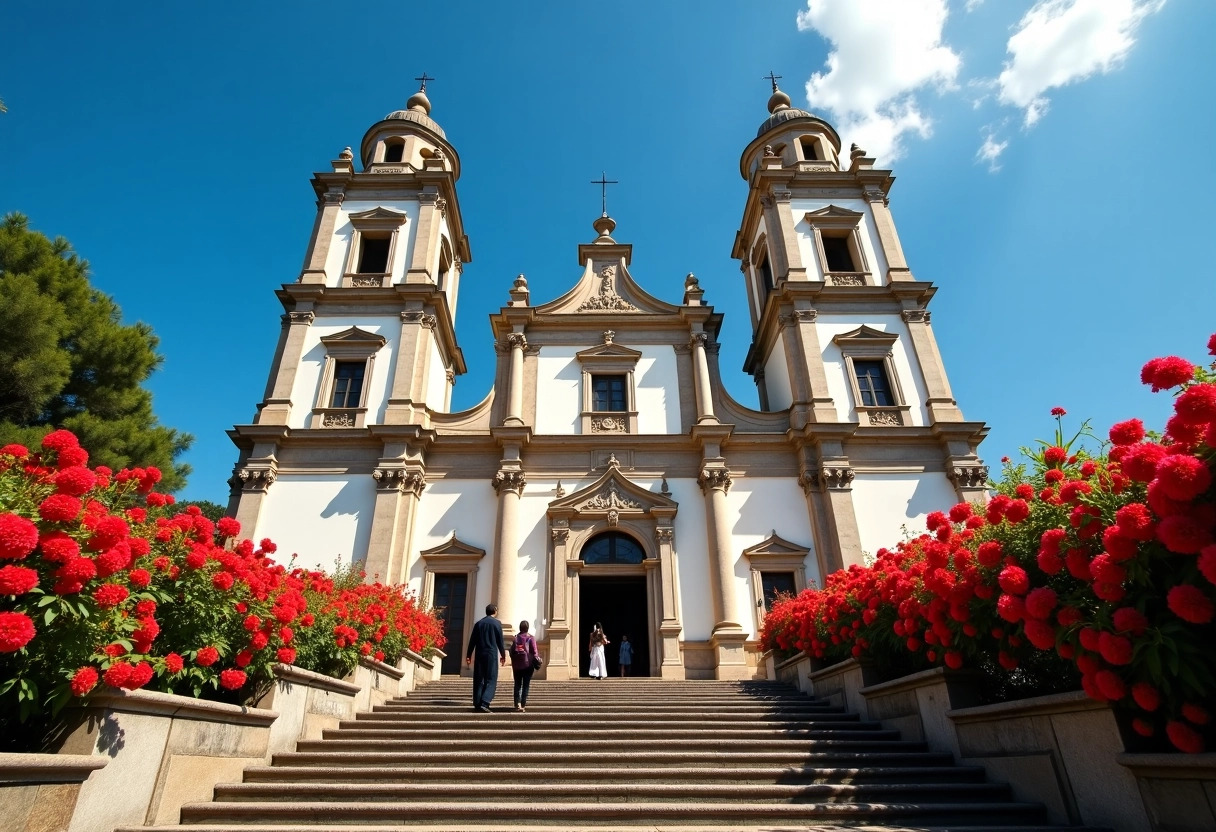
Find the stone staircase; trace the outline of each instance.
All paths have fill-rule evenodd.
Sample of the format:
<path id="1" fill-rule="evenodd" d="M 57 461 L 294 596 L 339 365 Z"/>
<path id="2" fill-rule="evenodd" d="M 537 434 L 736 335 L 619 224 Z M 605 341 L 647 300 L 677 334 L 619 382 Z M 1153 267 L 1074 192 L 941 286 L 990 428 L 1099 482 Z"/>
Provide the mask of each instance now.
<path id="1" fill-rule="evenodd" d="M 243 782 L 217 785 L 213 802 L 185 805 L 179 827 L 152 827 L 179 832 L 252 832 L 433 830 L 584 829 L 828 829 L 832 828 L 1045 830 L 1042 806 L 1013 801 L 1006 786 L 986 782 L 982 768 L 956 765 L 948 754 L 930 752 L 918 743 L 777 683 L 619 679 L 534 682 L 526 714 L 510 710 L 510 668 L 501 675 L 495 713 L 472 713 L 469 679 L 445 679 L 342 723 L 319 740 L 298 742 L 297 751 L 275 755 L 271 765 L 246 769 Z"/>

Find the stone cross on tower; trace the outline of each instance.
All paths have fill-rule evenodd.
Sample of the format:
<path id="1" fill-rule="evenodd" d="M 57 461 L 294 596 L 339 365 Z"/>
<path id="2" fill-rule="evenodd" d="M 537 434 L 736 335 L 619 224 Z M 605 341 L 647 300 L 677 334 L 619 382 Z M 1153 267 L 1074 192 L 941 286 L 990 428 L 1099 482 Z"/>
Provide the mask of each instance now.
<path id="1" fill-rule="evenodd" d="M 606 172 L 602 172 L 600 180 L 592 180 L 590 184 L 597 184 L 601 186 L 602 196 L 602 215 L 607 217 L 606 204 L 606 186 L 612 184 L 619 184 L 619 182 L 615 180 L 606 180 Z"/>

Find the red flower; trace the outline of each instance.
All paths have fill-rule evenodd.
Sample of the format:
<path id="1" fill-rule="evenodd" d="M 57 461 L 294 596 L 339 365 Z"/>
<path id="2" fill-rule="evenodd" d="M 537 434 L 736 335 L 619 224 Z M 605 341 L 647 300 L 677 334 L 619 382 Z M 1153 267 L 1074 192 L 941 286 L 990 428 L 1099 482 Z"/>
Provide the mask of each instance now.
<path id="1" fill-rule="evenodd" d="M 1154 733 L 1154 729 L 1152 725 L 1146 721 L 1140 718 L 1136 718 L 1132 720 L 1132 729 L 1139 735 L 1145 737 L 1151 737 Z"/>
<path id="2" fill-rule="evenodd" d="M 1146 682 L 1141 682 L 1132 686 L 1131 691 L 1132 696 L 1137 705 L 1146 712 L 1153 712 L 1160 706 L 1160 695 L 1157 689 L 1152 685 Z"/>
<path id="3" fill-rule="evenodd" d="M 285 664 L 290 664 L 294 663 L 296 656 L 296 651 L 293 649 L 288 647 L 278 648 L 276 655 L 276 661 Z"/>
<path id="4" fill-rule="evenodd" d="M 1025 606 L 1023 600 L 1019 597 L 1015 595 L 1004 594 L 998 598 L 997 607 L 998 615 L 1003 619 L 1011 623 L 1015 623 L 1022 619 L 1025 614 Z"/>
<path id="5" fill-rule="evenodd" d="M 1130 503 L 1116 510 L 1116 522 L 1123 533 L 1135 540 L 1142 541 L 1152 540 L 1154 536 L 1154 522 L 1148 507 L 1141 503 Z"/>
<path id="6" fill-rule="evenodd" d="M 83 697 L 95 687 L 99 679 L 99 674 L 95 668 L 87 666 L 79 669 L 73 676 L 69 684 L 70 689 L 74 696 L 79 697 Z"/>
<path id="7" fill-rule="evenodd" d="M 218 572 L 212 578 L 212 582 L 214 586 L 222 591 L 228 591 L 234 586 L 234 578 L 230 573 L 224 572 Z"/>
<path id="8" fill-rule="evenodd" d="M 261 626 L 261 620 L 258 616 L 250 614 L 243 620 L 243 625 L 246 630 L 252 632 L 258 630 Z"/>
<path id="9" fill-rule="evenodd" d="M 1204 547 L 1201 551 L 1198 558 L 1198 568 L 1202 575 L 1212 584 L 1216 586 L 1216 545 L 1210 545 Z"/>
<path id="10" fill-rule="evenodd" d="M 219 679 L 221 687 L 230 690 L 237 690 L 244 686 L 248 677 L 245 672 L 237 669 L 228 669 L 221 672 Z"/>
<path id="11" fill-rule="evenodd" d="M 1175 402 L 1175 411 L 1178 419 L 1187 424 L 1194 425 L 1205 425 L 1216 420 L 1216 384 L 1206 383 L 1193 385 L 1179 395 Z"/>
<path id="12" fill-rule="evenodd" d="M 35 588 L 39 582 L 39 576 L 36 570 L 24 567 L 7 565 L 0 568 L 0 595 L 9 596 L 21 595 Z"/>
<path id="13" fill-rule="evenodd" d="M 43 520 L 50 522 L 69 522 L 76 519 L 84 507 L 77 497 L 65 494 L 55 494 L 46 498 L 39 506 L 39 514 Z"/>
<path id="14" fill-rule="evenodd" d="M 1192 379 L 1194 374 L 1194 365 L 1186 359 L 1176 356 L 1153 358 L 1143 366 L 1141 373 L 1141 382 L 1147 385 L 1151 385 L 1153 392 L 1178 386 Z"/>
<path id="15" fill-rule="evenodd" d="M 1141 482 L 1148 482 L 1155 477 L 1158 463 L 1169 454 L 1167 449 L 1157 443 L 1141 443 L 1136 445 L 1126 446 L 1127 450 L 1120 462 L 1123 471 L 1133 480 Z"/>
<path id="16" fill-rule="evenodd" d="M 1041 650 L 1047 650 L 1054 647 L 1056 637 L 1055 628 L 1045 621 L 1037 619 L 1027 619 L 1024 625 L 1024 630 L 1028 639 L 1032 645 Z"/>
<path id="17" fill-rule="evenodd" d="M 1094 682 L 1104 698 L 1113 701 L 1120 700 L 1126 696 L 1127 690 L 1124 682 L 1115 672 L 1108 670 L 1102 670 L 1094 674 Z"/>
<path id="18" fill-rule="evenodd" d="M 1185 753 L 1201 753 L 1204 749 L 1204 743 L 1201 735 L 1181 721 L 1171 720 L 1166 724 L 1166 733 L 1172 744 L 1181 751 Z"/>
<path id="19" fill-rule="evenodd" d="M 155 612 L 157 608 L 156 602 L 150 599 L 146 599 L 138 602 L 135 607 L 135 613 L 137 617 L 144 618 L 152 616 Z"/>
<path id="20" fill-rule="evenodd" d="M 962 523 L 972 516 L 972 505 L 968 502 L 960 502 L 951 508 L 949 512 L 949 519 L 955 523 Z"/>
<path id="21" fill-rule="evenodd" d="M 89 456 L 88 452 L 78 446 L 75 447 L 65 448 L 58 453 L 58 464 L 60 468 L 83 466 L 87 463 Z"/>
<path id="22" fill-rule="evenodd" d="M 14 457 L 18 460 L 22 460 L 28 457 L 30 453 L 27 447 L 19 444 L 13 443 L 0 447 L 0 455 L 5 455 Z"/>
<path id="23" fill-rule="evenodd" d="M 1192 703 L 1184 703 L 1181 710 L 1184 718 L 1196 725 L 1205 725 L 1210 721 L 1211 717 L 1207 710 L 1200 706 Z"/>
<path id="24" fill-rule="evenodd" d="M 1035 493 L 1033 485 L 1026 483 L 1019 483 L 1015 488 L 1015 495 L 1022 500 L 1028 500 L 1033 499 Z"/>
<path id="25" fill-rule="evenodd" d="M 998 583 L 1005 592 L 1017 595 L 1023 595 L 1029 590 L 1029 578 L 1024 569 L 1015 565 L 1008 565 L 998 575 Z"/>
<path id="26" fill-rule="evenodd" d="M 134 670 L 133 666 L 126 662 L 114 662 L 105 672 L 102 678 L 106 685 L 117 688 L 125 688 L 131 681 Z"/>
<path id="27" fill-rule="evenodd" d="M 1058 406 L 1051 409 L 1051 415 L 1054 417 L 1062 417 L 1067 415 L 1067 411 L 1063 408 Z"/>
<path id="28" fill-rule="evenodd" d="M 134 690 L 145 686 L 150 682 L 154 675 L 154 669 L 152 665 L 146 661 L 142 661 L 133 667 L 130 678 L 124 686 L 127 689 Z"/>
<path id="29" fill-rule="evenodd" d="M 1186 621 L 1196 624 L 1205 624 L 1212 621 L 1216 610 L 1211 600 L 1196 586 L 1185 584 L 1181 584 L 1170 589 L 1167 595 L 1167 605 L 1174 614 Z"/>
<path id="30" fill-rule="evenodd" d="M 117 606 L 127 599 L 129 593 L 127 589 L 121 585 L 110 583 L 106 583 L 97 588 L 93 593 L 93 598 L 101 608 L 105 609 Z"/>
<path id="31" fill-rule="evenodd" d="M 1048 587 L 1038 587 L 1028 593 L 1025 600 L 1025 607 L 1028 615 L 1036 619 L 1045 619 L 1049 617 L 1059 601 L 1056 592 Z"/>
<path id="32" fill-rule="evenodd" d="M 78 496 L 85 494 L 96 484 L 96 475 L 85 466 L 72 466 L 61 470 L 53 477 L 58 493 Z"/>
<path id="33" fill-rule="evenodd" d="M 217 529 L 221 537 L 225 538 L 237 536 L 240 532 L 241 527 L 239 521 L 230 517 L 222 517 L 217 524 Z"/>
<path id="34" fill-rule="evenodd" d="M 36 634 L 36 630 L 31 619 L 23 613 L 17 612 L 0 612 L 0 653 L 15 652 L 30 642 Z"/>
<path id="35" fill-rule="evenodd" d="M 1112 443 L 1117 446 L 1127 446 L 1136 444 L 1143 440 L 1145 433 L 1143 422 L 1139 419 L 1131 419 L 1117 423 L 1111 427 L 1109 434 Z"/>
<path id="36" fill-rule="evenodd" d="M 0 559 L 24 559 L 39 543 L 38 528 L 33 522 L 26 518 L 10 513 L 0 514 Z"/>
<path id="37" fill-rule="evenodd" d="M 182 671 L 184 667 L 184 661 L 182 657 L 175 652 L 170 652 L 164 659 L 166 670 L 171 674 L 176 674 Z"/>
<path id="38" fill-rule="evenodd" d="M 244 668 L 250 664 L 252 660 L 252 654 L 248 649 L 242 650 L 237 653 L 234 659 L 235 663 L 238 667 Z"/>
<path id="39" fill-rule="evenodd" d="M 265 632 L 258 632 L 253 634 L 250 643 L 250 647 L 254 650 L 262 650 L 269 644 L 269 638 Z"/>
<path id="40" fill-rule="evenodd" d="M 1015 524 L 1022 522 L 1029 517 L 1030 511 L 1029 506 L 1024 499 L 1016 499 L 1011 502 L 1006 512 L 1006 519 Z"/>
<path id="41" fill-rule="evenodd" d="M 128 572 L 128 577 L 132 585 L 138 588 L 146 588 L 151 583 L 151 575 L 147 570 L 141 569 L 135 569 Z"/>
<path id="42" fill-rule="evenodd" d="M 1044 460 L 1047 464 L 1052 466 L 1061 464 L 1066 460 L 1068 455 L 1066 449 L 1056 446 L 1051 446 L 1044 450 Z"/>
<path id="43" fill-rule="evenodd" d="M 61 451 L 65 449 L 79 447 L 79 441 L 76 436 L 67 430 L 59 429 L 47 434 L 42 440 L 41 447 L 46 450 L 55 451 Z"/>
<path id="44" fill-rule="evenodd" d="M 1170 551 L 1181 554 L 1195 554 L 1213 542 L 1212 530 L 1209 525 L 1187 515 L 1176 515 L 1163 518 L 1156 529 L 1157 537 Z"/>
<path id="45" fill-rule="evenodd" d="M 976 557 L 979 563 L 983 566 L 989 568 L 996 566 L 1001 562 L 1003 555 L 1001 544 L 996 541 L 987 541 L 979 545 L 977 550 Z"/>
<path id="46" fill-rule="evenodd" d="M 213 665 L 220 657 L 218 650 L 212 646 L 205 646 L 197 651 L 195 659 L 195 663 L 200 666 L 205 667 Z"/>
<path id="47" fill-rule="evenodd" d="M 1117 632 L 1128 632 L 1138 636 L 1147 631 L 1149 620 L 1137 609 L 1130 607 L 1123 607 L 1115 610 L 1112 619 Z"/>
<path id="48" fill-rule="evenodd" d="M 1210 487 L 1212 480 L 1211 472 L 1203 461 L 1191 455 L 1175 454 L 1166 457 L 1158 463 L 1156 471 L 1156 480 L 1167 497 L 1180 501 L 1189 501 L 1202 494 Z"/>
<path id="49" fill-rule="evenodd" d="M 1132 659 L 1132 643 L 1128 638 L 1111 634 L 1104 631 L 1099 634 L 1099 651 L 1105 661 L 1112 665 L 1125 665 L 1130 663 Z"/>

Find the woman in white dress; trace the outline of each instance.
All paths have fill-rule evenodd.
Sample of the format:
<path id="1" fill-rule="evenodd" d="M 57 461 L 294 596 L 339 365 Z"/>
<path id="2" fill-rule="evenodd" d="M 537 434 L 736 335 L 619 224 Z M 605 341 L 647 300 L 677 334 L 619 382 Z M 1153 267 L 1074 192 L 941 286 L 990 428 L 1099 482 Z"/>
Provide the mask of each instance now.
<path id="1" fill-rule="evenodd" d="M 593 628 L 589 641 L 590 664 L 589 675 L 594 678 L 601 679 L 607 677 L 605 653 L 605 645 L 610 643 L 604 633 L 600 624 L 596 623 Z"/>

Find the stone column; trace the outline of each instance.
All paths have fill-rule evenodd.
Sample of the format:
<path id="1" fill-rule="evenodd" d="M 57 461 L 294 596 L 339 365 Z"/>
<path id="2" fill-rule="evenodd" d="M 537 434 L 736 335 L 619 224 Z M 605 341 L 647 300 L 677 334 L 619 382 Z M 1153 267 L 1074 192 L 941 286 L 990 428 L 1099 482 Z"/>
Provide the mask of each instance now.
<path id="1" fill-rule="evenodd" d="M 875 227 L 888 267 L 887 277 L 889 282 L 904 281 L 911 281 L 913 278 L 905 258 L 888 205 L 887 197 L 880 187 L 868 187 L 863 190 L 863 195 L 870 205 Z"/>
<path id="2" fill-rule="evenodd" d="M 422 470 L 383 466 L 376 469 L 372 475 L 376 483 L 376 493 L 372 521 L 372 526 L 364 570 L 371 580 L 379 580 L 387 584 L 399 584 L 408 581 L 410 528 L 425 482 L 425 474 Z"/>
<path id="3" fill-rule="evenodd" d="M 287 425 L 292 405 L 291 394 L 308 330 L 315 317 L 313 311 L 293 311 L 282 315 L 282 329 L 278 348 L 276 352 L 276 363 L 268 382 L 264 400 L 254 420 L 254 424 Z"/>
<path id="4" fill-rule="evenodd" d="M 508 335 L 506 339 L 511 351 L 507 414 L 502 424 L 516 426 L 524 424 L 523 415 L 524 354 L 527 347 L 527 341 L 523 333 L 513 332 Z"/>
<path id="5" fill-rule="evenodd" d="M 926 402 L 930 423 L 963 421 L 962 413 L 952 395 L 938 347 L 930 325 L 930 313 L 924 309 L 905 309 L 901 314 L 908 328 L 913 349 L 923 377 L 928 395 Z"/>
<path id="6" fill-rule="evenodd" d="M 344 200 L 345 194 L 340 190 L 329 190 L 318 201 L 318 211 L 303 268 L 299 279 L 300 283 L 324 284 L 326 280 L 326 264 L 333 239 L 340 207 Z"/>
<path id="7" fill-rule="evenodd" d="M 707 534 L 713 568 L 710 582 L 715 621 L 711 642 L 716 660 L 715 679 L 742 679 L 748 676 L 744 646 L 746 634 L 740 624 L 731 619 L 735 612 L 735 579 L 733 565 L 732 539 L 727 494 L 732 483 L 729 470 L 723 465 L 705 466 L 697 478 L 706 498 Z"/>
<path id="8" fill-rule="evenodd" d="M 491 483 L 498 496 L 495 536 L 495 578 L 491 602 L 498 604 L 499 616 L 505 631 L 513 631 L 515 620 L 515 591 L 518 568 L 518 515 L 519 503 L 527 478 L 522 470 L 504 467 L 495 474 Z"/>
<path id="9" fill-rule="evenodd" d="M 706 353 L 706 345 L 708 341 L 708 334 L 703 332 L 694 332 L 690 338 L 690 345 L 693 356 L 694 378 L 697 408 L 697 422 L 718 422 L 713 410 L 711 381 Z"/>

